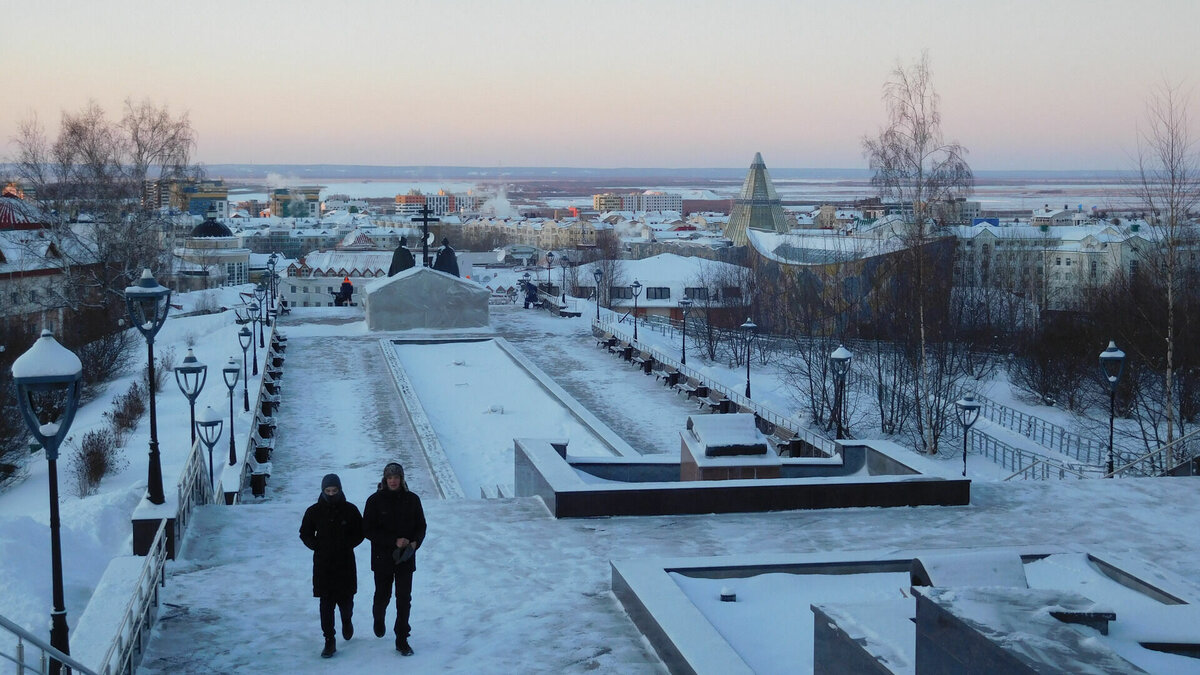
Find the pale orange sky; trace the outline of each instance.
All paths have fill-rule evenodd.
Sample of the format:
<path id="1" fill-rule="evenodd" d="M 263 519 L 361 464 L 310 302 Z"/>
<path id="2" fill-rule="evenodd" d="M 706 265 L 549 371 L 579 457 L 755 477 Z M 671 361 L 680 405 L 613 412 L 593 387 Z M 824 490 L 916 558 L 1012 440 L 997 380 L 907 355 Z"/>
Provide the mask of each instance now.
<path id="1" fill-rule="evenodd" d="M 11 158 L 18 121 L 35 114 L 53 130 L 63 109 L 76 110 L 94 98 L 116 118 L 125 97 L 148 98 L 189 114 L 200 139 L 196 158 L 206 163 L 300 163 L 638 167 L 741 167 L 758 150 L 776 167 L 863 167 L 861 139 L 885 122 L 880 88 L 898 59 L 910 63 L 928 48 L 948 136 L 967 146 L 975 169 L 1129 169 L 1146 98 L 1165 79 L 1194 94 L 1200 54 L 1193 44 L 1200 8 L 1195 0 L 995 2 L 793 1 L 604 0 L 259 2 L 21 2 L 0 0 L 0 59 L 6 75 L 0 105 L 0 160 Z"/>

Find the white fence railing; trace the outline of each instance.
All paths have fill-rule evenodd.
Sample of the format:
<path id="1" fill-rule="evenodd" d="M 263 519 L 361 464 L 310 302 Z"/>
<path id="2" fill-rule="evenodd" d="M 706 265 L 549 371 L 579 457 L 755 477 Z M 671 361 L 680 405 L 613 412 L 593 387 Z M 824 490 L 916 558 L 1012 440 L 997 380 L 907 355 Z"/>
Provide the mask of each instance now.
<path id="1" fill-rule="evenodd" d="M 56 660 L 63 665 L 61 673 L 78 673 L 84 675 L 95 675 L 97 674 L 69 656 L 52 647 L 48 642 L 39 638 L 0 614 L 0 660 L 14 665 L 16 675 L 24 675 L 34 673 L 44 675 L 50 671 L 51 660 Z"/>
<path id="2" fill-rule="evenodd" d="M 159 603 L 159 588 L 165 584 L 165 564 L 167 559 L 166 518 L 161 523 L 150 549 L 144 560 L 142 568 L 124 612 L 115 629 L 115 636 L 100 665 L 100 672 L 104 675 L 131 675 L 135 670 L 143 652 L 156 616 Z"/>

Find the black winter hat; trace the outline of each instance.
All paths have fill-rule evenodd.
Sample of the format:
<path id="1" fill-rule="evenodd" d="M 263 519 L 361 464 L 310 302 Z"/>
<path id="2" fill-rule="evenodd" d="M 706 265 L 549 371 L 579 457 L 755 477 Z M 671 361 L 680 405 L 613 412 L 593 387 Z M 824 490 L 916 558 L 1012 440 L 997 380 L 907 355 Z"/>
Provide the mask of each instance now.
<path id="1" fill-rule="evenodd" d="M 339 475 L 332 473 L 325 475 L 322 480 L 321 489 L 323 490 L 328 487 L 333 486 L 337 487 L 340 491 L 342 487 Z"/>
<path id="2" fill-rule="evenodd" d="M 397 476 L 403 478 L 404 476 L 404 469 L 402 465 L 395 462 L 391 462 L 385 466 L 383 475 L 385 479 L 391 476 Z"/>

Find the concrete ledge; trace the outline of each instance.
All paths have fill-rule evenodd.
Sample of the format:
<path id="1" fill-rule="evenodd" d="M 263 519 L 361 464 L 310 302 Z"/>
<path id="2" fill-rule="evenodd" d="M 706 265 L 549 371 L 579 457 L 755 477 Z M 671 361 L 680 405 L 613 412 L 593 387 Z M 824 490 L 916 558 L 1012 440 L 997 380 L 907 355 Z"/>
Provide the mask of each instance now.
<path id="1" fill-rule="evenodd" d="M 859 445 L 863 452 L 846 446 L 844 456 L 858 460 L 849 466 L 820 462 L 814 466 L 827 472 L 855 470 L 852 475 L 709 481 L 645 480 L 663 477 L 670 468 L 662 459 L 623 458 L 624 461 L 563 458 L 546 439 L 515 439 L 514 480 L 516 496 L 540 496 L 555 517 L 693 514 L 881 506 L 964 505 L 970 502 L 970 480 L 922 476 L 903 464 L 906 473 L 877 476 L 863 475 L 870 465 L 865 456 L 880 451 L 889 464 L 900 461 L 890 453 Z M 576 469 L 593 466 L 602 469 L 595 482 L 584 481 Z M 784 460 L 789 465 L 803 465 L 804 459 Z M 678 460 L 674 460 L 675 473 L 678 477 Z M 623 480 L 624 475 L 633 475 L 633 480 Z"/>

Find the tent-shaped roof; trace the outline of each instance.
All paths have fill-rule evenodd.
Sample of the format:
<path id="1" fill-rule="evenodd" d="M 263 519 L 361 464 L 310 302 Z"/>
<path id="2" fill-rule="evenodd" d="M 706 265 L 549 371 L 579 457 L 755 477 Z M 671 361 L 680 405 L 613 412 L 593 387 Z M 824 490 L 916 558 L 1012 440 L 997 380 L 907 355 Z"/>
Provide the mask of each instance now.
<path id="1" fill-rule="evenodd" d="M 729 220 L 723 233 L 737 246 L 746 245 L 748 241 L 746 233 L 748 229 L 784 234 L 790 230 L 780 199 L 772 183 L 760 153 L 756 153 L 739 196 L 734 199 Z"/>
<path id="2" fill-rule="evenodd" d="M 490 292 L 474 282 L 429 268 L 413 267 L 394 276 L 372 281 L 365 286 L 365 312 L 368 330 L 459 329 L 487 328 L 489 324 L 488 303 Z"/>

